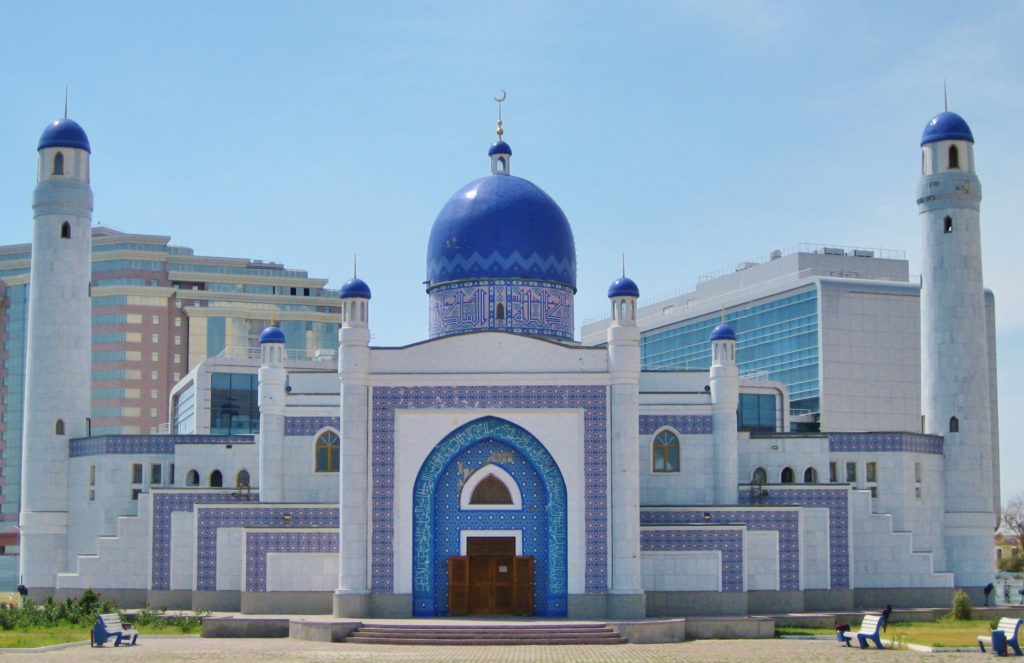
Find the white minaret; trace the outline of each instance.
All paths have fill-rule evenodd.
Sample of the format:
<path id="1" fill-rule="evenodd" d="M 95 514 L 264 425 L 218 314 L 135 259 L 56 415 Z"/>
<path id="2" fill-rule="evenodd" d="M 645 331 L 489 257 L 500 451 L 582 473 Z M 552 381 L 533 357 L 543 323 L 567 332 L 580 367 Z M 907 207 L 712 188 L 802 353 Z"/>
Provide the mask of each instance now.
<path id="1" fill-rule="evenodd" d="M 258 401 L 260 413 L 259 476 L 260 502 L 282 502 L 286 500 L 286 460 L 284 456 L 285 407 L 287 372 L 284 366 L 284 359 L 286 338 L 278 326 L 270 326 L 263 330 L 259 337 L 261 352 L 261 366 L 258 373 Z"/>
<path id="2" fill-rule="evenodd" d="M 624 275 L 611 284 L 608 293 L 612 308 L 611 323 L 607 331 L 608 362 L 611 385 L 610 424 L 610 493 L 611 515 L 610 539 L 611 579 L 608 600 L 608 617 L 618 619 L 642 619 L 646 613 L 640 558 L 639 414 L 640 334 L 636 319 L 639 291 L 636 283 Z"/>
<path id="3" fill-rule="evenodd" d="M 370 540 L 369 511 L 370 500 L 369 465 L 369 428 L 368 419 L 370 358 L 368 316 L 371 293 L 367 284 L 355 276 L 341 286 L 342 312 L 342 325 L 339 331 L 338 367 L 340 382 L 341 440 L 339 490 L 340 509 L 339 582 L 334 599 L 334 616 L 355 617 L 369 616 L 369 560 L 368 555 Z"/>
<path id="4" fill-rule="evenodd" d="M 921 304 L 923 432 L 944 436 L 944 469 L 945 513 L 943 528 L 947 569 L 956 573 L 956 586 L 977 590 L 993 579 L 992 536 L 997 523 L 998 485 L 993 463 L 987 317 L 983 283 L 980 232 L 981 185 L 975 171 L 974 138 L 966 122 L 953 112 L 942 112 L 927 124 L 922 139 L 922 172 L 917 197 L 923 240 Z"/>
<path id="5" fill-rule="evenodd" d="M 739 400 L 739 383 L 736 359 L 736 334 L 732 327 L 724 322 L 714 328 L 710 336 L 712 347 L 712 365 L 710 371 L 710 389 L 713 414 L 715 504 L 736 504 L 738 497 L 737 491 L 738 477 L 738 438 L 737 415 Z"/>
<path id="6" fill-rule="evenodd" d="M 85 495 L 68 496 L 69 439 L 88 436 L 91 401 L 91 220 L 93 197 L 89 182 L 90 143 L 82 127 L 66 117 L 47 125 L 38 144 L 37 184 L 33 201 L 34 218 L 28 312 L 22 464 L 20 582 L 33 590 L 55 588 L 57 574 L 69 568 L 71 555 L 67 549 L 68 498 L 85 499 Z"/>

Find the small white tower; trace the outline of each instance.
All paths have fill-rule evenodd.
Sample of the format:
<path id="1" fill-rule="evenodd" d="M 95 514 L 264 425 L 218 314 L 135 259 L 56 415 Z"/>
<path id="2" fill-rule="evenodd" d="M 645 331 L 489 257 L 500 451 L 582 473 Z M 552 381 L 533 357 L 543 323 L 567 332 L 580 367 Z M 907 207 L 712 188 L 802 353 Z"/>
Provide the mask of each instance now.
<path id="1" fill-rule="evenodd" d="M 980 231 L 981 184 L 975 172 L 974 139 L 968 124 L 957 114 L 943 111 L 928 122 L 922 137 L 922 172 L 917 195 L 923 237 L 921 304 L 922 397 L 924 433 L 944 436 L 944 469 L 945 515 L 943 528 L 947 569 L 956 573 L 956 586 L 977 589 L 990 582 L 993 572 L 991 540 L 997 521 L 999 487 L 995 443 L 992 432 L 988 346 L 989 333 L 983 283 Z"/>
<path id="2" fill-rule="evenodd" d="M 712 365 L 710 371 L 710 389 L 713 413 L 715 504 L 735 504 L 737 500 L 738 468 L 738 439 L 737 412 L 739 401 L 739 383 L 736 359 L 736 334 L 732 327 L 723 322 L 714 328 L 710 336 L 712 347 Z"/>
<path id="3" fill-rule="evenodd" d="M 640 333 L 636 318 L 639 291 L 635 282 L 624 275 L 611 284 L 608 293 L 612 308 L 611 323 L 607 332 L 608 362 L 611 386 L 610 419 L 610 447 L 611 467 L 610 488 L 611 516 L 610 539 L 611 579 L 608 601 L 608 617 L 618 619 L 642 619 L 646 613 L 640 559 L 639 419 Z"/>
<path id="4" fill-rule="evenodd" d="M 368 509 L 370 503 L 369 464 L 369 435 L 368 420 L 370 359 L 368 318 L 371 290 L 365 282 L 355 276 L 341 286 L 340 295 L 342 302 L 342 325 L 339 331 L 338 368 L 340 384 L 341 440 L 339 491 L 341 524 L 339 543 L 339 584 L 335 594 L 333 611 L 335 616 L 357 617 L 369 615 L 369 560 L 368 555 L 370 536 Z"/>
<path id="5" fill-rule="evenodd" d="M 280 328 L 272 325 L 263 330 L 259 337 L 261 352 L 261 366 L 258 373 L 258 401 L 260 413 L 259 479 L 260 502 L 282 502 L 286 500 L 286 460 L 284 456 L 285 407 L 287 372 L 284 366 L 284 358 L 286 338 Z"/>
<path id="6" fill-rule="evenodd" d="M 20 582 L 32 590 L 55 588 L 57 574 L 74 562 L 67 550 L 68 475 L 69 439 L 88 436 L 91 407 L 91 216 L 94 198 L 89 183 L 90 142 L 81 126 L 66 117 L 53 122 L 44 130 L 38 145 L 37 184 L 33 199 L 34 220 L 28 310 L 22 468 Z"/>

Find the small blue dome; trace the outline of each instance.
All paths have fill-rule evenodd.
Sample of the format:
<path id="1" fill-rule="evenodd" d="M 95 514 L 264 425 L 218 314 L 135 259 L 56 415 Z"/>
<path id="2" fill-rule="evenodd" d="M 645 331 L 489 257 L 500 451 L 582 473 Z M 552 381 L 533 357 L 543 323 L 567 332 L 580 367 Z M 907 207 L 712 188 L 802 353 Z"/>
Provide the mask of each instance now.
<path id="1" fill-rule="evenodd" d="M 371 292 L 369 286 L 362 280 L 357 277 L 353 277 L 344 283 L 341 287 L 339 296 L 341 299 L 352 298 L 358 298 L 371 299 Z"/>
<path id="2" fill-rule="evenodd" d="M 90 145 L 86 134 L 80 125 L 68 118 L 60 118 L 47 125 L 40 138 L 37 150 L 49 147 L 64 147 L 81 149 L 91 153 Z"/>
<path id="3" fill-rule="evenodd" d="M 736 340 L 736 334 L 733 328 L 729 325 L 725 323 L 721 323 L 714 328 L 710 336 L 710 341 L 725 340 Z"/>
<path id="4" fill-rule="evenodd" d="M 509 175 L 490 175 L 469 183 L 452 196 L 434 221 L 428 242 L 427 265 L 427 288 L 448 282 L 471 279 L 532 279 L 564 284 L 576 289 L 576 259 L 574 239 L 568 220 L 555 201 L 537 186 L 525 179 Z"/>
<path id="5" fill-rule="evenodd" d="M 279 343 L 284 344 L 286 341 L 285 336 L 280 328 L 272 325 L 264 329 L 259 336 L 259 344 L 272 343 Z"/>
<path id="6" fill-rule="evenodd" d="M 621 276 L 613 281 L 608 290 L 608 297 L 611 298 L 627 296 L 637 298 L 639 297 L 639 290 L 637 284 L 631 279 L 625 276 Z"/>
<path id="7" fill-rule="evenodd" d="M 508 143 L 507 143 L 502 140 L 499 140 L 492 145 L 491 145 L 488 151 L 488 156 L 493 156 L 498 154 L 511 155 L 512 153 L 511 149 Z"/>
<path id="8" fill-rule="evenodd" d="M 934 116 L 927 124 L 922 135 L 921 146 L 930 143 L 946 140 L 965 140 L 973 143 L 974 139 L 971 130 L 965 120 L 957 114 L 947 111 Z"/>

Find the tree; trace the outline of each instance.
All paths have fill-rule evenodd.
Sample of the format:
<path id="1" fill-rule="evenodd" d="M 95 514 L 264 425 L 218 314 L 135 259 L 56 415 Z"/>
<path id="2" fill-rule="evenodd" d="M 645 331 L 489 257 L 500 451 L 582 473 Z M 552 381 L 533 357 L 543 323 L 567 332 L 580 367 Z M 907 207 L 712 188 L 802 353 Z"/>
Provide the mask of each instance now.
<path id="1" fill-rule="evenodd" d="M 1010 535 L 1016 538 L 1017 551 L 1024 550 L 1024 493 L 1018 493 L 1010 498 L 1002 507 L 1001 522 L 1001 528 Z"/>

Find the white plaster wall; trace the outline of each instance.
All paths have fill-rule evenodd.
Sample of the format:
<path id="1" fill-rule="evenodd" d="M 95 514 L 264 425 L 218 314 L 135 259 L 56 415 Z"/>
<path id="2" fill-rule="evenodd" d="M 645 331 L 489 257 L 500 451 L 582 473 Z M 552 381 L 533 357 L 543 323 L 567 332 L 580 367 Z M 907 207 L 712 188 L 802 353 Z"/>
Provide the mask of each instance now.
<path id="1" fill-rule="evenodd" d="M 291 436 L 284 437 L 284 451 L 283 456 L 285 465 L 284 498 L 286 502 L 321 503 L 338 503 L 339 495 L 339 473 L 315 472 L 315 444 L 318 432 L 311 435 Z M 337 416 L 338 411 L 336 407 L 330 415 L 310 414 L 305 412 L 300 416 Z"/>
<path id="2" fill-rule="evenodd" d="M 759 467 L 765 469 L 767 476 L 767 484 L 780 483 L 782 471 L 787 466 L 793 470 L 795 483 L 803 483 L 804 473 L 808 467 L 812 467 L 817 471 L 818 483 L 827 483 L 829 476 L 829 445 L 827 436 L 786 438 L 782 437 L 762 438 L 751 437 L 747 434 L 741 434 L 739 445 L 739 482 L 746 483 L 751 481 L 754 470 Z"/>
<path id="3" fill-rule="evenodd" d="M 268 553 L 266 566 L 267 578 L 267 591 L 332 591 L 336 589 L 338 568 L 338 553 Z"/>
<path id="4" fill-rule="evenodd" d="M 244 528 L 219 528 L 217 532 L 216 587 L 217 591 L 226 590 L 239 590 L 243 589 Z"/>
<path id="5" fill-rule="evenodd" d="M 680 438 L 680 472 L 654 472 L 653 467 L 653 440 L 662 428 L 651 434 L 641 434 L 639 444 L 641 505 L 654 505 L 710 504 L 714 502 L 714 443 L 712 435 L 683 435 L 673 428 L 665 427 Z"/>
<path id="6" fill-rule="evenodd" d="M 57 574 L 56 588 L 119 588 L 144 589 L 149 586 L 151 552 L 150 548 L 152 508 L 150 494 L 142 494 L 139 501 L 140 516 L 126 516 L 118 518 L 116 535 L 99 539 L 95 555 L 88 555 L 75 558 L 70 572 Z"/>
<path id="7" fill-rule="evenodd" d="M 756 590 L 778 590 L 780 585 L 779 572 L 779 537 L 777 531 L 762 531 L 746 530 L 744 537 L 744 562 L 746 577 L 746 587 L 747 591 Z"/>
<path id="8" fill-rule="evenodd" d="M 822 508 L 806 508 L 800 510 L 800 531 L 801 579 L 802 589 L 830 589 L 830 575 L 829 510 Z"/>
<path id="9" fill-rule="evenodd" d="M 210 475 L 216 469 L 222 473 L 224 488 L 235 488 L 237 473 L 243 469 L 249 471 L 251 487 L 256 488 L 258 480 L 258 450 L 256 444 L 233 444 L 229 445 L 217 444 L 178 444 L 175 448 L 175 486 L 186 487 L 186 478 L 189 470 L 195 470 L 199 472 L 200 482 L 198 488 L 209 488 Z"/>
<path id="10" fill-rule="evenodd" d="M 481 409 L 408 410 L 396 412 L 395 440 L 396 458 L 394 510 L 395 592 L 399 594 L 412 592 L 412 528 L 413 502 L 412 488 L 423 462 L 436 445 L 454 430 L 466 423 L 485 416 L 496 416 L 515 423 L 528 431 L 542 443 L 557 463 L 565 481 L 568 501 L 568 590 L 570 594 L 585 592 L 585 535 L 583 461 L 584 423 L 582 409 L 541 410 L 521 409 Z"/>
<path id="11" fill-rule="evenodd" d="M 721 553 L 717 551 L 684 551 L 668 552 L 643 552 L 641 556 L 641 570 L 644 589 L 648 591 L 721 591 Z"/>
<path id="12" fill-rule="evenodd" d="M 195 514 L 191 512 L 171 512 L 171 545 L 170 590 L 195 590 L 194 584 L 196 557 L 195 528 Z"/>

